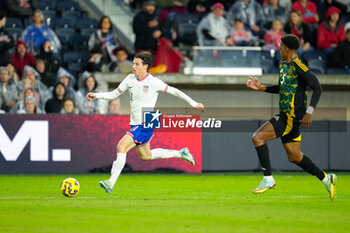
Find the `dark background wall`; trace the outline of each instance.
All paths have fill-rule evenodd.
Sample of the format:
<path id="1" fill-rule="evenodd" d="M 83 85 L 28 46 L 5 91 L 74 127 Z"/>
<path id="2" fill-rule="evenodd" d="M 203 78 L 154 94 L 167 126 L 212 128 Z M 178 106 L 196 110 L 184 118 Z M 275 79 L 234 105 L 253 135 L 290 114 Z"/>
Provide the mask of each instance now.
<path id="1" fill-rule="evenodd" d="M 203 171 L 230 171 L 234 170 L 243 171 L 258 170 L 259 166 L 258 158 L 254 147 L 251 141 L 251 138 L 255 130 L 264 122 L 260 121 L 230 121 L 230 130 L 227 132 L 216 132 L 204 131 L 202 137 L 202 147 Z M 315 121 L 310 129 L 302 129 L 302 134 L 301 151 L 309 157 L 324 170 L 350 170 L 350 153 L 349 149 L 350 141 L 350 122 L 338 121 Z M 288 171 L 297 170 L 301 170 L 299 167 L 289 162 L 284 150 L 280 138 L 272 141 L 268 142 L 272 167 L 275 170 L 284 170 Z"/>

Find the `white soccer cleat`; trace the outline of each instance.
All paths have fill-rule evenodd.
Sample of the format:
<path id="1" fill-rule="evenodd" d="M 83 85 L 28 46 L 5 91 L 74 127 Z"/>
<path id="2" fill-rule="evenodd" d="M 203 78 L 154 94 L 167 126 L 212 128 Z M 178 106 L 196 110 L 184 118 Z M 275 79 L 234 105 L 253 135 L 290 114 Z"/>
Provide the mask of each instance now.
<path id="1" fill-rule="evenodd" d="M 330 200 L 334 200 L 336 193 L 335 183 L 337 178 L 338 177 L 334 174 L 331 173 L 326 175 L 328 179 L 325 185 L 326 188 L 330 195 Z"/>
<path id="2" fill-rule="evenodd" d="M 192 164 L 193 165 L 195 165 L 195 161 L 193 155 L 191 154 L 190 153 L 188 149 L 189 148 L 184 148 L 179 151 L 181 155 L 181 157 L 183 160 L 188 162 Z"/>
<path id="3" fill-rule="evenodd" d="M 269 190 L 270 189 L 274 188 L 276 186 L 276 182 L 274 180 L 272 181 L 268 181 L 267 179 L 263 178 L 264 179 L 260 182 L 259 186 L 252 191 L 255 194 L 260 194 L 265 192 Z"/>
<path id="4" fill-rule="evenodd" d="M 100 181 L 99 184 L 101 188 L 105 189 L 105 192 L 109 194 L 113 191 L 113 188 L 110 183 L 109 180 L 104 180 L 106 181 Z"/>

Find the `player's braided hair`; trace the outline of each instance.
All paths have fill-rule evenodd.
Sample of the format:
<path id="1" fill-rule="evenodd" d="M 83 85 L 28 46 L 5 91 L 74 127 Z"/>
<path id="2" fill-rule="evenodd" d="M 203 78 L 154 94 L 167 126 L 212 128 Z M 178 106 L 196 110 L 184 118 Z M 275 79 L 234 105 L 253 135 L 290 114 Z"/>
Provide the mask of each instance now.
<path id="1" fill-rule="evenodd" d="M 138 53 L 135 55 L 135 58 L 138 58 L 142 60 L 143 65 L 148 65 L 147 72 L 153 65 L 153 57 L 152 53 L 151 53 L 147 51 L 143 51 Z"/>
<path id="2" fill-rule="evenodd" d="M 298 50 L 300 46 L 300 41 L 298 37 L 293 34 L 286 34 L 288 35 L 284 35 L 281 39 L 282 43 L 288 47 L 290 49 L 294 50 Z"/>

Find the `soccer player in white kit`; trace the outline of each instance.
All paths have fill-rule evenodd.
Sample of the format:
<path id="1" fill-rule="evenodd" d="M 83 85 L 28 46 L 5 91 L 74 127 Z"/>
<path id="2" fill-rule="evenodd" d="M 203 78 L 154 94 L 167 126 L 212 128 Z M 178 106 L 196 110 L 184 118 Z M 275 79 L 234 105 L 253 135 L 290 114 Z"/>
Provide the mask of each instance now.
<path id="1" fill-rule="evenodd" d="M 148 129 L 143 127 L 142 116 L 142 109 L 154 109 L 157 99 L 158 93 L 162 92 L 171 94 L 182 99 L 195 108 L 202 111 L 206 110 L 202 104 L 198 103 L 179 90 L 168 85 L 159 79 L 153 76 L 148 72 L 152 64 L 152 54 L 148 52 L 141 52 L 136 54 L 133 63 L 133 74 L 129 74 L 120 84 L 117 89 L 111 92 L 99 93 L 88 93 L 86 97 L 89 101 L 92 99 L 104 99 L 108 100 L 117 98 L 124 92 L 129 91 L 131 109 L 130 122 L 131 130 L 126 133 L 122 139 L 118 142 L 117 149 L 117 159 L 113 162 L 110 179 L 99 182 L 101 188 L 105 189 L 106 193 L 111 193 L 116 182 L 126 162 L 126 156 L 129 150 L 135 147 L 140 158 L 145 161 L 147 160 L 173 158 L 181 158 L 195 166 L 194 158 L 186 147 L 180 150 L 172 150 L 159 148 L 150 150 L 150 141 L 153 135 L 153 129 Z"/>

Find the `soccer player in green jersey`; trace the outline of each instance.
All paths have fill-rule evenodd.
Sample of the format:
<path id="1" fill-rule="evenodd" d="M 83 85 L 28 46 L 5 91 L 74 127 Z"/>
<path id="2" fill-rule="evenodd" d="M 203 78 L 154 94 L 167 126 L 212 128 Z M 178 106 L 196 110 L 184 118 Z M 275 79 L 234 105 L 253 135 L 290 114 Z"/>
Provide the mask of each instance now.
<path id="1" fill-rule="evenodd" d="M 268 148 L 266 142 L 280 137 L 290 162 L 294 163 L 323 182 L 330 195 L 332 201 L 335 197 L 335 188 L 336 174 L 327 174 L 317 166 L 304 154 L 300 150 L 301 135 L 300 130 L 301 126 L 307 128 L 311 126 L 312 122 L 312 114 L 320 98 L 322 90 L 317 78 L 297 57 L 297 51 L 300 45 L 299 39 L 291 34 L 281 37 L 281 47 L 280 51 L 282 62 L 279 68 L 279 84 L 270 86 L 262 85 L 256 77 L 248 77 L 247 86 L 252 89 L 265 92 L 279 94 L 280 98 L 279 105 L 280 113 L 262 125 L 253 135 L 252 140 L 256 149 L 264 175 L 264 177 L 258 187 L 253 190 L 253 193 L 258 194 L 263 193 L 272 188 L 277 184 L 272 176 Z M 313 91 L 311 101 L 309 106 L 307 106 L 307 90 L 309 86 Z"/>

